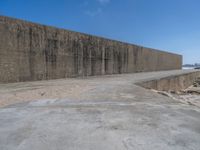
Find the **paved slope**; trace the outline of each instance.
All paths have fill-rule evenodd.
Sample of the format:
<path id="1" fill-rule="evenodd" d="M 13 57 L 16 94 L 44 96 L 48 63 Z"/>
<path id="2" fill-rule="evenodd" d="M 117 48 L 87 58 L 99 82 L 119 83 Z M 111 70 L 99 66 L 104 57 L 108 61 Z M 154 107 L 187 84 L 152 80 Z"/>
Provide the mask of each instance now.
<path id="1" fill-rule="evenodd" d="M 109 150 L 152 150 L 198 150 L 200 146 L 200 108 L 184 104 L 137 86 L 133 83 L 149 79 L 165 77 L 170 75 L 188 73 L 188 71 L 169 71 L 165 72 L 161 72 L 134 74 L 129 74 L 112 76 L 96 77 L 84 79 L 73 79 L 23 83 L 0 85 L 1 102 L 8 98 L 15 98 L 20 101 L 20 97 L 26 102 L 13 104 L 12 102 L 0 109 L 0 150 L 59 150 L 86 150 L 90 149 L 100 150 L 104 149 Z M 28 100 L 24 99 L 25 93 L 29 95 Z"/>

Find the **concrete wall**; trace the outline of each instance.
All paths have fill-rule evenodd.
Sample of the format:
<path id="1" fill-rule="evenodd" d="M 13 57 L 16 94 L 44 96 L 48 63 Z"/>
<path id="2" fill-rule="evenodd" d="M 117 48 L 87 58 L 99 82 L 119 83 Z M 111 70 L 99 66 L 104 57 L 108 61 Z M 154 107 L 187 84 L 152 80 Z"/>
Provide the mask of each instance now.
<path id="1" fill-rule="evenodd" d="M 0 16 L 0 83 L 28 81 L 64 78 L 70 77 L 87 76 L 97 75 L 112 74 L 129 73 L 150 71 L 181 69 L 182 63 L 182 56 L 160 51 L 120 42 L 84 34 L 70 31 L 27 22 L 6 17 Z"/>
<path id="2" fill-rule="evenodd" d="M 185 89 L 192 85 L 200 76 L 200 71 L 196 71 L 198 72 L 194 72 L 178 75 L 172 75 L 174 76 L 165 77 L 160 79 L 156 79 L 148 81 L 140 82 L 136 84 L 138 85 L 148 89 L 154 89 L 160 91 L 180 91 Z"/>

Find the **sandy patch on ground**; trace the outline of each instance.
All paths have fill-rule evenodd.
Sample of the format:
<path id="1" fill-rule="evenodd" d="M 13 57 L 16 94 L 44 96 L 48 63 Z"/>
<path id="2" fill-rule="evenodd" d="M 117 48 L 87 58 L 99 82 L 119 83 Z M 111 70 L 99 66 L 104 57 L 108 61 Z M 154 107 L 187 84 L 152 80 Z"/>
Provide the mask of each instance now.
<path id="1" fill-rule="evenodd" d="M 43 86 L 33 86 L 35 85 L 28 87 L 19 87 L 12 91 L 8 88 L 7 89 L 0 92 L 0 107 L 5 107 L 5 106 L 17 103 L 26 102 L 41 99 L 39 100 L 46 99 L 60 99 L 68 97 L 69 98 L 76 99 L 80 99 L 82 94 L 93 88 L 92 86 L 89 86 L 83 83 L 78 84 L 74 83 L 70 83 L 72 84 L 61 84 L 56 85 L 52 84 Z"/>

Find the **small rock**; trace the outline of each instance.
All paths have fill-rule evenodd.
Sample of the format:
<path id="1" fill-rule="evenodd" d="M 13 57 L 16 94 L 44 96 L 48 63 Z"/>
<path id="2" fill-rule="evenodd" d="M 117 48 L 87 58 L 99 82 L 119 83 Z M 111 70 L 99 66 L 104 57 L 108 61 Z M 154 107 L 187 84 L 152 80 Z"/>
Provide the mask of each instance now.
<path id="1" fill-rule="evenodd" d="M 45 95 L 45 92 L 41 92 L 40 95 L 43 96 Z"/>

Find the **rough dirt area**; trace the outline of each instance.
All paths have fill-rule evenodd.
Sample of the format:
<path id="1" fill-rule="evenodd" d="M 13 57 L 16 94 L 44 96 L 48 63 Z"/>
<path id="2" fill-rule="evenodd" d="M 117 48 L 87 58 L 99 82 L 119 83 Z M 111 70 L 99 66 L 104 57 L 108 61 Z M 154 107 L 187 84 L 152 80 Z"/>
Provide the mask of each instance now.
<path id="1" fill-rule="evenodd" d="M 93 87 L 88 85 L 83 82 L 79 82 L 79 79 L 75 80 L 71 79 L 70 80 L 66 79 L 67 80 L 55 80 L 47 81 L 35 82 L 19 83 L 13 84 L 3 85 L 0 89 L 2 89 L 0 92 L 0 107 L 3 107 L 11 104 L 25 102 L 32 101 L 40 99 L 59 99 L 67 97 L 70 98 L 76 99 L 80 99 L 81 95 L 82 94 L 93 88 Z"/>

